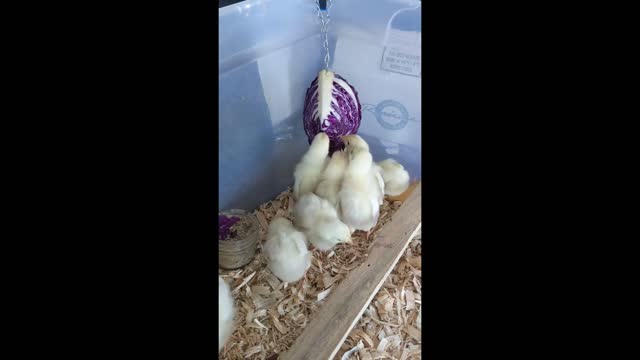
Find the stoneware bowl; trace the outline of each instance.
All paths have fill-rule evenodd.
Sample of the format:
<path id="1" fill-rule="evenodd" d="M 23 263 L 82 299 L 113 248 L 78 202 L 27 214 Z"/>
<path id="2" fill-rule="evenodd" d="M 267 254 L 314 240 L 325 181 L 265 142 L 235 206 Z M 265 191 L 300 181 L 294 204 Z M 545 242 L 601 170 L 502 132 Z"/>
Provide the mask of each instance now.
<path id="1" fill-rule="evenodd" d="M 255 256 L 257 244 L 259 236 L 259 224 L 255 216 L 249 214 L 242 210 L 237 209 L 219 212 L 219 215 L 223 215 L 229 217 L 238 217 L 242 219 L 248 219 L 251 225 L 249 230 L 246 235 L 241 238 L 235 238 L 224 240 L 218 240 L 219 248 L 218 258 L 220 267 L 226 269 L 237 269 L 242 267 L 249 263 Z"/>

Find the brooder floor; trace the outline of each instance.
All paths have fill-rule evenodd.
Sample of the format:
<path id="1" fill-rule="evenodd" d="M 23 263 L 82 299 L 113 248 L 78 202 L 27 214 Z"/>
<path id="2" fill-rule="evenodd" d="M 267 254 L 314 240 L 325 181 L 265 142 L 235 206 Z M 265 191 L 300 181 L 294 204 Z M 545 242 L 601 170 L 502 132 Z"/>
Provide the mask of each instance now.
<path id="1" fill-rule="evenodd" d="M 273 200 L 261 206 L 255 213 L 261 225 L 261 237 L 256 256 L 251 263 L 239 270 L 219 270 L 220 276 L 230 284 L 235 301 L 236 315 L 236 329 L 219 355 L 219 359 L 275 359 L 292 345 L 305 327 L 318 313 L 332 289 L 354 269 L 366 260 L 374 237 L 392 217 L 402 203 L 385 201 L 381 208 L 379 222 L 367 237 L 363 231 L 353 235 L 353 244 L 338 245 L 332 251 L 324 253 L 314 249 L 312 264 L 304 279 L 294 284 L 281 283 L 267 268 L 267 263 L 261 251 L 261 245 L 266 239 L 266 230 L 271 219 L 277 216 L 291 217 L 293 202 L 290 188 Z M 420 334 L 421 292 L 421 237 L 419 233 L 411 242 L 397 264 L 342 345 L 334 359 L 419 359 L 421 354 Z"/>

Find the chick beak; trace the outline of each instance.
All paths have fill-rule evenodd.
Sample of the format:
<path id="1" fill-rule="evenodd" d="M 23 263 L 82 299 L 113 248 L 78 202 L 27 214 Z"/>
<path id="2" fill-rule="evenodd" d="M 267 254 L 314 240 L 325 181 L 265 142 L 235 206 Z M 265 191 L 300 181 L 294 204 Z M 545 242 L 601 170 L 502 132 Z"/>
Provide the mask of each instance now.
<path id="1" fill-rule="evenodd" d="M 348 136 L 341 136 L 340 138 L 344 144 L 345 150 L 348 149 L 350 140 L 352 139 L 352 136 L 350 135 L 346 135 Z"/>

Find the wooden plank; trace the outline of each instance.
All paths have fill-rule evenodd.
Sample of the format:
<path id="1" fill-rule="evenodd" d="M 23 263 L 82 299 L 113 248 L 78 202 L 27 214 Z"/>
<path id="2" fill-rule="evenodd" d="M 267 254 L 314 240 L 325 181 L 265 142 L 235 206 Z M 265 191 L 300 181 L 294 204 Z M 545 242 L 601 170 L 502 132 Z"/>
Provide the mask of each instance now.
<path id="1" fill-rule="evenodd" d="M 367 261 L 351 272 L 331 293 L 320 311 L 305 328 L 302 333 L 288 351 L 280 356 L 278 360 L 324 360 L 333 359 L 342 344 L 401 257 L 411 240 L 419 231 L 421 227 L 421 184 L 418 184 L 407 200 L 394 215 L 392 221 L 385 225 L 375 239 L 368 257 Z"/>

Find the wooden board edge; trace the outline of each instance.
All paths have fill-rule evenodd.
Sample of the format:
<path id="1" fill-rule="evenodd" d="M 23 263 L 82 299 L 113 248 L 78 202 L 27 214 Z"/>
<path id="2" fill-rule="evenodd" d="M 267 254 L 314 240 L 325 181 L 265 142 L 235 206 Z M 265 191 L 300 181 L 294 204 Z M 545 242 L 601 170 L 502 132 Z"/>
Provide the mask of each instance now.
<path id="1" fill-rule="evenodd" d="M 410 227 L 404 233 L 405 236 L 409 234 L 399 251 L 394 257 L 385 270 L 380 281 L 371 288 L 366 300 L 356 314 L 349 324 L 345 332 L 340 336 L 340 340 L 333 344 L 334 340 L 329 344 L 322 344 L 332 351 L 329 360 L 334 357 L 369 305 L 397 264 L 411 242 L 421 229 L 422 221 L 416 222 L 413 229 Z M 296 352 L 301 352 L 296 347 L 301 341 L 304 337 L 305 332 L 304 330 L 286 352 L 280 354 L 278 360 L 300 360 L 298 359 L 292 359 L 290 354 L 292 349 Z M 305 328 L 308 329 L 312 328 L 311 324 L 323 318 L 322 314 L 325 310 L 322 308 Z M 315 355 L 313 351 L 309 351 L 304 359 L 310 359 L 327 360 L 321 359 Z M 341 285 L 345 283 L 351 276 L 356 276 L 359 272 L 353 270 L 346 278 L 342 280 Z M 414 189 L 421 188 L 421 183 L 418 182 L 411 192 L 413 196 Z M 366 261 L 355 269 L 361 269 L 368 263 Z M 408 201 L 403 204 L 403 206 L 409 202 Z M 326 354 L 328 352 L 321 351 Z"/>
<path id="2" fill-rule="evenodd" d="M 338 344 L 336 345 L 329 358 L 329 359 L 333 359 L 348 336 L 362 316 L 364 312 L 380 289 L 388 277 L 395 267 L 406 250 L 410 243 L 413 239 L 419 232 L 421 228 L 421 221 L 415 229 L 404 246 L 387 271 L 382 279 L 373 289 L 368 299 L 356 316 Z"/>

